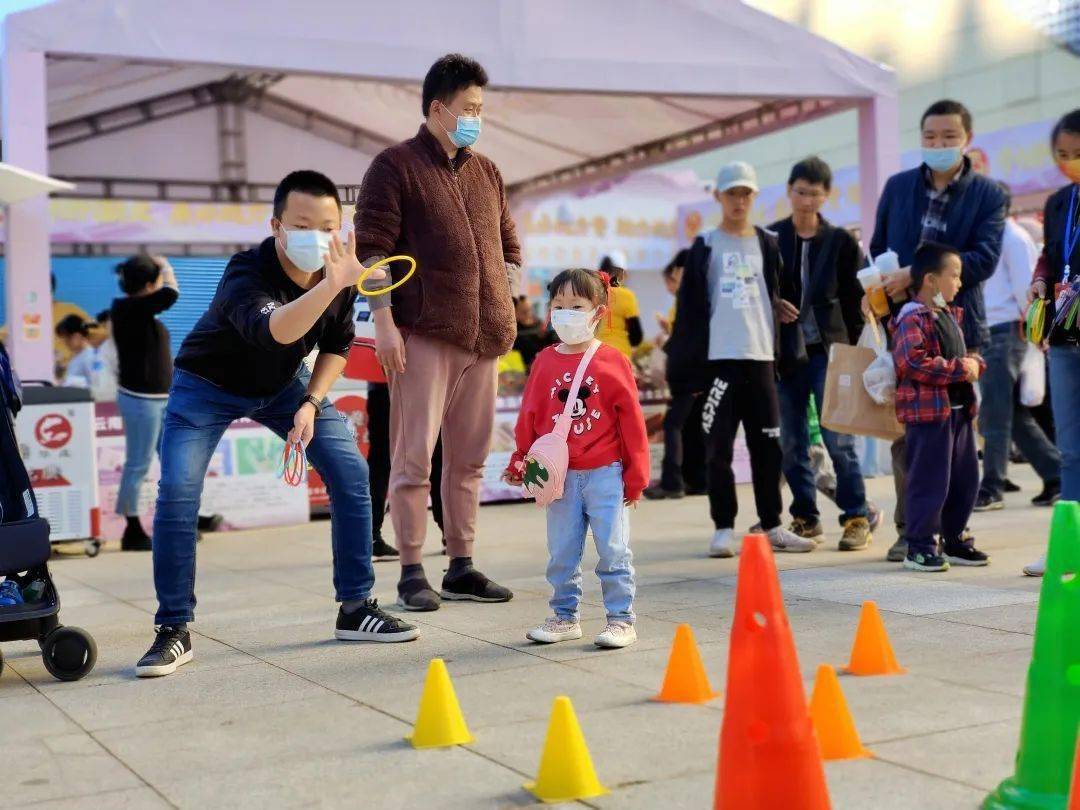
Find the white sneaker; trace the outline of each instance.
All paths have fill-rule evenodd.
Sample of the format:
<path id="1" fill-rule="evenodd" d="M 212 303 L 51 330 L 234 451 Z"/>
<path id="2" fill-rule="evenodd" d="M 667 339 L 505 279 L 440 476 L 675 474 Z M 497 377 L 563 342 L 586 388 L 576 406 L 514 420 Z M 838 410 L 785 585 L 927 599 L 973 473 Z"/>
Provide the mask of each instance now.
<path id="1" fill-rule="evenodd" d="M 1046 563 L 1046 555 L 1043 554 L 1035 561 L 1024 566 L 1022 570 L 1026 576 L 1036 577 L 1040 577 L 1044 576 Z"/>
<path id="2" fill-rule="evenodd" d="M 809 552 L 815 550 L 817 546 L 813 539 L 801 537 L 781 526 L 777 526 L 767 532 L 768 539 L 774 551 L 791 552 Z"/>
<path id="3" fill-rule="evenodd" d="M 636 631 L 633 625 L 625 622 L 613 621 L 608 623 L 604 630 L 596 637 L 595 642 L 596 646 L 604 648 L 622 648 L 633 644 L 637 639 Z"/>
<path id="4" fill-rule="evenodd" d="M 734 557 L 737 553 L 735 546 L 735 534 L 732 528 L 717 529 L 714 533 L 709 546 L 709 556 L 716 558 L 729 558 Z"/>
<path id="5" fill-rule="evenodd" d="M 577 621 L 553 617 L 546 620 L 543 625 L 527 630 L 526 637 L 531 640 L 542 643 L 556 643 L 562 641 L 579 639 L 583 636 L 580 625 Z"/>

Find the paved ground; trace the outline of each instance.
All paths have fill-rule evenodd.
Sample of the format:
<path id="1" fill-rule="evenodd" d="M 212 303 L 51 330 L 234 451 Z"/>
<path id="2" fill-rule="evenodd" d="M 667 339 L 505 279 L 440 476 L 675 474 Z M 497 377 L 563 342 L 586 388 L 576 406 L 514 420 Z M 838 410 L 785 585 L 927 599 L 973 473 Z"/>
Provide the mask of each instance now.
<path id="1" fill-rule="evenodd" d="M 531 646 L 522 632 L 547 614 L 543 524 L 535 507 L 522 505 L 482 509 L 479 559 L 486 571 L 514 588 L 517 597 L 509 605 L 454 604 L 422 617 L 423 638 L 405 645 L 349 645 L 331 640 L 328 525 L 213 536 L 200 546 L 195 661 L 167 679 L 136 681 L 132 666 L 151 640 L 152 591 L 149 556 L 103 552 L 97 559 L 64 558 L 52 565 L 64 599 L 63 619 L 92 631 L 101 651 L 96 671 L 81 683 L 61 684 L 46 674 L 33 644 L 5 644 L 6 667 L 0 680 L 0 778 L 5 806 L 71 808 L 487 808 L 531 805 L 520 785 L 535 774 L 553 696 L 566 693 L 573 700 L 601 778 L 613 791 L 588 806 L 620 808 L 702 808 L 710 805 L 723 700 L 704 706 L 658 705 L 647 700 L 659 686 L 675 624 L 691 623 L 715 687 L 724 687 L 737 562 L 704 558 L 706 500 L 697 497 L 673 504 L 646 504 L 635 514 L 634 547 L 639 578 L 639 644 L 625 651 L 599 651 L 590 644 L 603 616 L 595 577 L 586 577 L 585 639 L 550 647 Z M 973 528 L 994 559 L 990 568 L 919 576 L 882 561 L 893 532 L 887 528 L 869 553 L 841 554 L 831 545 L 811 555 L 781 555 L 782 581 L 808 691 L 818 663 L 845 663 L 862 599 L 877 599 L 906 676 L 841 680 L 858 727 L 877 759 L 829 764 L 827 770 L 834 808 L 972 808 L 1012 768 L 1039 583 L 1019 575 L 1020 566 L 1042 549 L 1050 513 L 1027 505 L 1036 485 L 1027 466 L 1013 470 L 1027 492 L 1008 497 L 1008 510 L 974 517 Z M 476 742 L 464 749 L 415 751 L 402 740 L 411 728 L 427 663 L 435 655 L 445 658 Z M 396 565 L 379 564 L 378 596 L 392 603 Z M 881 504 L 891 506 L 891 481 L 876 478 L 869 487 Z M 428 575 L 441 574 L 443 557 L 427 557 Z"/>

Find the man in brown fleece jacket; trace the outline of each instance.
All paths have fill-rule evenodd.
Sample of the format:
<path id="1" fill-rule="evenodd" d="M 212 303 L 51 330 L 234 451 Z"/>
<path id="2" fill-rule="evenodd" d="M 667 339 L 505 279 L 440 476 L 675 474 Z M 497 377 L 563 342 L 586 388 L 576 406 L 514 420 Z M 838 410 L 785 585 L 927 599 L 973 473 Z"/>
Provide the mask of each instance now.
<path id="1" fill-rule="evenodd" d="M 373 161 L 364 178 L 355 207 L 356 255 L 366 264 L 392 254 L 407 254 L 417 260 L 416 276 L 391 294 L 369 298 L 375 321 L 377 356 L 388 372 L 391 400 L 391 450 L 390 511 L 402 563 L 398 603 L 407 610 L 437 610 L 442 598 L 505 603 L 513 594 L 473 568 L 471 559 L 481 481 L 493 429 L 497 383 L 497 358 L 511 348 L 516 332 L 514 305 L 521 254 L 500 174 L 491 160 L 469 149 L 479 135 L 483 88 L 489 79 L 476 61 L 453 53 L 435 62 L 423 83 L 422 110 L 426 119 L 415 137 L 383 151 Z M 429 585 L 420 562 L 426 530 L 432 451 L 442 430 L 444 531 L 450 564 L 439 594 Z M 405 268 L 394 268 L 393 280 L 399 279 Z"/>

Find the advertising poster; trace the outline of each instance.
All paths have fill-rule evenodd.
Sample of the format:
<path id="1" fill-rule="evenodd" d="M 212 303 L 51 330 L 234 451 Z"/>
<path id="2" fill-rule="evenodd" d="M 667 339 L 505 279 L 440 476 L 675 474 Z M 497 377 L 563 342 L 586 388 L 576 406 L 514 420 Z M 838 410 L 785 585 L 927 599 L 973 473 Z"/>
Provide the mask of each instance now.
<path id="1" fill-rule="evenodd" d="M 26 404 L 15 422 L 15 431 L 21 454 L 37 499 L 40 514 L 50 522 L 52 541 L 95 537 L 97 530 L 97 484 L 94 480 L 92 459 L 94 420 L 92 402 Z"/>
<path id="2" fill-rule="evenodd" d="M 249 420 L 238 420 L 227 430 L 211 458 L 205 479 L 201 508 L 202 513 L 221 513 L 225 519 L 224 529 L 240 529 L 301 523 L 309 521 L 307 491 L 302 487 L 290 487 L 279 477 L 284 443 L 269 430 Z M 96 403 L 97 456 L 103 539 L 115 539 L 123 533 L 124 519 L 114 513 L 125 456 L 125 442 L 121 417 L 115 403 Z M 160 474 L 158 459 L 155 455 L 140 495 L 139 510 L 145 529 L 150 532 Z"/>

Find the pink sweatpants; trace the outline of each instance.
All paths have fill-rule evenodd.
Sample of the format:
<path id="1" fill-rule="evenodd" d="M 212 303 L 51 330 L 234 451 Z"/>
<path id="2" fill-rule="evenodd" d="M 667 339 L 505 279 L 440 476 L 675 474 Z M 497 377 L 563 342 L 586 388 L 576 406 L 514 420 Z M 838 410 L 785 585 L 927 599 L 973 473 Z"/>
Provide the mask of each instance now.
<path id="1" fill-rule="evenodd" d="M 479 356 L 440 340 L 414 334 L 405 337 L 406 372 L 389 374 L 391 404 L 390 433 L 391 451 L 390 512 L 402 565 L 419 563 L 426 532 L 432 454 L 441 428 L 443 447 L 442 493 L 447 551 L 450 557 L 471 556 L 483 472 L 492 437 L 497 389 L 497 358 Z"/>

